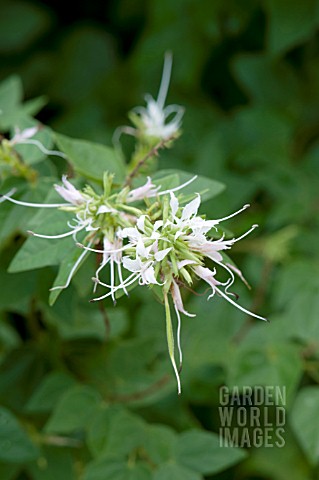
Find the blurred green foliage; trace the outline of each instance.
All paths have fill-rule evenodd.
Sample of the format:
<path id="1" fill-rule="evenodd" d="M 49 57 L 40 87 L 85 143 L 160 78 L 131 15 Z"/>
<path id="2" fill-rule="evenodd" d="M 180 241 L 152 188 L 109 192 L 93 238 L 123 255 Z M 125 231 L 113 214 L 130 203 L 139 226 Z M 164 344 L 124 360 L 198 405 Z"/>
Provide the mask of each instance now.
<path id="1" fill-rule="evenodd" d="M 136 289 L 128 300 L 119 299 L 117 308 L 105 303 L 112 330 L 106 330 L 104 309 L 86 301 L 90 287 L 86 281 L 94 267 L 89 261 L 77 275 L 71 287 L 61 295 L 53 307 L 48 306 L 48 290 L 57 272 L 55 265 L 64 258 L 69 243 L 55 245 L 48 253 L 27 239 L 25 247 L 41 269 L 29 270 L 25 254 L 25 272 L 14 273 L 18 257 L 8 266 L 24 240 L 24 232 L 39 220 L 34 213 L 8 203 L 1 204 L 0 257 L 0 480 L 72 480 L 165 480 L 236 479 L 307 480 L 318 478 L 319 410 L 319 269 L 318 246 L 319 222 L 319 45 L 318 41 L 319 1 L 255 0 L 152 0 L 95 2 L 79 1 L 72 11 L 64 2 L 5 1 L 1 2 L 0 29 L 0 130 L 5 133 L 14 125 L 29 126 L 31 114 L 58 131 L 61 144 L 70 136 L 111 145 L 114 128 L 127 122 L 126 112 L 143 101 L 144 92 L 157 93 L 164 51 L 173 51 L 174 63 L 169 102 L 186 105 L 183 133 L 174 150 L 166 150 L 160 157 L 161 168 L 194 171 L 226 184 L 226 190 L 207 204 L 206 210 L 213 219 L 251 202 L 249 213 L 228 224 L 237 234 L 253 223 L 260 223 L 258 234 L 237 246 L 235 259 L 252 285 L 251 293 L 238 286 L 242 302 L 271 319 L 270 325 L 252 322 L 217 298 L 208 304 L 204 297 L 188 294 L 187 306 L 198 317 L 183 319 L 183 396 L 177 399 L 166 353 L 164 314 L 150 293 Z M 221 449 L 218 444 L 218 387 L 224 384 L 231 386 L 260 385 L 283 385 L 287 387 L 287 419 L 284 448 Z M 63 161 L 46 159 L 32 149 L 32 168 L 47 179 L 35 191 L 18 179 L 22 200 L 44 201 L 50 186 L 65 168 Z M 43 142 L 49 149 L 53 140 L 49 129 L 41 132 Z M 89 164 L 90 178 L 98 178 L 100 165 Z M 85 176 L 87 166 L 79 163 L 75 166 Z M 0 188 L 8 191 L 12 182 L 8 178 Z M 46 214 L 51 227 L 56 229 L 55 219 Z M 132 149 L 129 140 L 123 142 L 125 151 Z M 70 157 L 75 147 L 69 143 Z"/>

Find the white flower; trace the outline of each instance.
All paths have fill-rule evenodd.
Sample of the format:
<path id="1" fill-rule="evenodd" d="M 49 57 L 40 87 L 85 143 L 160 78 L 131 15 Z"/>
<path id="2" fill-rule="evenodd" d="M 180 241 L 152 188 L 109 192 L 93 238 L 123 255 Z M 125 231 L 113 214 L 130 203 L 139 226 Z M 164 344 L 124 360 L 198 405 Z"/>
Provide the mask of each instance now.
<path id="1" fill-rule="evenodd" d="M 144 127 L 144 133 L 148 136 L 166 140 L 176 134 L 179 130 L 181 126 L 181 120 L 184 113 L 184 108 L 177 105 L 164 106 L 168 90 L 170 80 L 172 64 L 172 55 L 168 53 L 165 56 L 163 72 L 158 96 L 156 101 L 149 93 L 145 98 L 147 105 L 146 107 L 138 107 L 133 110 L 140 116 L 140 119 Z M 168 119 L 172 114 L 173 116 L 169 121 Z"/>
<path id="2" fill-rule="evenodd" d="M 11 140 L 10 139 L 10 144 L 13 145 L 24 143 L 25 141 L 31 138 L 38 132 L 39 128 L 38 126 L 34 126 L 34 127 L 27 128 L 21 131 L 17 126 L 15 129 L 15 134 Z"/>
<path id="3" fill-rule="evenodd" d="M 140 200 L 142 200 L 145 198 L 150 198 L 156 196 L 160 187 L 156 187 L 152 182 L 151 178 L 147 176 L 147 182 L 142 186 L 132 190 L 128 193 L 127 197 L 127 201 L 128 203 Z"/>
<path id="4" fill-rule="evenodd" d="M 54 187 L 58 194 L 65 200 L 70 203 L 74 205 L 80 205 L 86 202 L 86 200 L 82 193 L 77 190 L 67 179 L 68 178 L 64 175 L 63 174 L 62 180 L 63 186 L 58 185 L 54 185 Z"/>
<path id="5" fill-rule="evenodd" d="M 65 154 L 61 152 L 54 150 L 50 150 L 45 147 L 39 140 L 33 138 L 38 132 L 40 128 L 39 126 L 30 127 L 25 129 L 21 131 L 17 126 L 15 129 L 15 134 L 9 142 L 11 146 L 27 144 L 31 145 L 35 145 L 40 151 L 46 155 L 52 155 L 60 157 L 65 159 L 67 158 Z"/>

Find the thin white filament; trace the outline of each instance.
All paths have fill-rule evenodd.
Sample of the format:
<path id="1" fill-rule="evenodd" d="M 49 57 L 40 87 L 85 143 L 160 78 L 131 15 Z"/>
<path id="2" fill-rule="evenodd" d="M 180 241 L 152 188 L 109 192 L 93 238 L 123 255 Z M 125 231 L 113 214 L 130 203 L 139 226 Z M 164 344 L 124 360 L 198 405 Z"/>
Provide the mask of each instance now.
<path id="1" fill-rule="evenodd" d="M 2 195 L 2 198 L 18 205 L 36 208 L 57 208 L 61 207 L 72 206 L 71 204 L 45 204 L 31 203 L 18 200 L 14 199 L 10 196 L 15 192 L 11 190 L 8 194 L 4 195 Z M 0 199 L 0 202 L 5 200 Z"/>
<path id="2" fill-rule="evenodd" d="M 161 82 L 159 91 L 157 101 L 158 106 L 163 109 L 166 99 L 168 91 L 169 86 L 172 67 L 172 54 L 168 52 L 166 52 L 164 60 L 164 64 Z"/>
<path id="3" fill-rule="evenodd" d="M 39 141 L 34 139 L 30 139 L 28 140 L 22 140 L 18 142 L 17 141 L 17 145 L 26 144 L 31 144 L 37 146 L 41 152 L 42 151 L 45 155 L 52 155 L 60 157 L 64 159 L 68 158 L 67 157 L 64 153 L 54 150 L 49 150 Z"/>
<path id="4" fill-rule="evenodd" d="M 251 206 L 249 205 L 251 204 L 247 204 L 242 207 L 242 208 L 235 212 L 225 217 L 215 220 L 216 223 L 218 223 L 229 219 L 237 215 Z"/>
<path id="5" fill-rule="evenodd" d="M 84 257 L 88 254 L 88 251 L 84 250 L 74 264 L 70 272 L 66 282 L 65 285 L 61 286 L 56 286 L 51 288 L 50 291 L 53 291 L 59 289 L 63 289 L 67 288 L 70 284 L 72 278 L 78 267 L 82 261 Z"/>
<path id="6" fill-rule="evenodd" d="M 28 231 L 26 232 L 36 237 L 48 239 L 55 239 L 64 238 L 69 236 L 74 235 L 78 232 L 82 230 L 87 226 L 85 225 L 83 225 L 79 227 L 74 229 L 75 230 L 71 231 L 56 235 L 45 235 L 36 233 L 31 231 Z M 86 250 L 91 250 L 88 248 L 86 248 Z"/>
<path id="7" fill-rule="evenodd" d="M 118 272 L 120 283 L 121 285 L 122 283 L 122 287 L 124 292 L 128 297 L 128 293 L 124 284 L 123 279 L 122 273 L 121 264 L 120 262 L 117 263 L 118 267 Z"/>
<path id="8" fill-rule="evenodd" d="M 127 249 L 132 248 L 132 246 L 130 245 L 126 245 L 123 247 L 119 249 L 111 250 L 103 250 L 90 248 L 80 243 L 75 244 L 80 248 L 82 248 L 88 250 L 92 252 L 99 253 L 118 253 L 126 250 Z"/>
<path id="9" fill-rule="evenodd" d="M 232 240 L 230 241 L 233 243 L 237 242 L 241 240 L 247 236 L 254 230 L 259 227 L 258 226 L 257 224 L 256 224 L 252 226 L 249 230 L 239 237 Z"/>
<path id="10" fill-rule="evenodd" d="M 93 302 L 105 299 L 106 298 L 112 294 L 112 292 L 108 292 L 108 293 L 100 297 L 92 299 L 91 302 Z M 139 275 L 135 275 L 135 279 L 134 277 L 130 282 L 128 282 L 124 285 L 127 287 L 135 282 L 139 277 Z M 120 286 L 114 287 L 114 291 L 116 291 L 124 287 L 122 285 L 118 285 Z M 101 282 L 98 282 L 102 285 L 105 285 Z M 130 278 L 129 276 L 128 278 Z"/>
<path id="11" fill-rule="evenodd" d="M 99 275 L 100 271 L 105 267 L 110 260 L 110 257 L 105 261 L 102 260 L 102 261 L 100 265 L 96 271 L 95 276 L 96 274 L 96 278 L 98 281 L 94 283 L 93 291 L 95 294 L 97 287 L 98 283 L 100 283 L 99 279 Z M 86 250 L 84 251 L 89 251 L 87 250 Z"/>
<path id="12" fill-rule="evenodd" d="M 218 288 L 216 287 L 214 287 L 217 292 L 226 300 L 237 308 L 242 311 L 248 315 L 259 319 L 265 321 L 267 321 L 267 319 L 251 312 L 247 310 L 243 307 L 238 304 L 234 301 L 227 295 Z"/>
<path id="13" fill-rule="evenodd" d="M 183 184 L 179 186 L 172 189 L 171 189 L 157 193 L 158 197 L 159 196 L 173 192 L 177 191 L 183 188 L 184 188 L 190 184 L 195 180 L 196 180 L 198 176 L 196 175 L 189 180 Z"/>
<path id="14" fill-rule="evenodd" d="M 182 358 L 181 339 L 181 322 L 180 313 L 176 305 L 174 304 L 175 309 L 178 321 L 177 332 L 177 348 L 178 348 L 180 364 L 180 369 L 182 366 Z"/>

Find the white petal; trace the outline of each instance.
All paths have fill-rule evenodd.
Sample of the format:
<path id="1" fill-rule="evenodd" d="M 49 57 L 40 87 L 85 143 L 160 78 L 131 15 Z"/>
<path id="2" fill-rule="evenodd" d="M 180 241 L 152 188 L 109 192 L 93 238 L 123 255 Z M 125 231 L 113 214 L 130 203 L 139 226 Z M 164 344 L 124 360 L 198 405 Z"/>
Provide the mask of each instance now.
<path id="1" fill-rule="evenodd" d="M 155 272 L 153 266 L 149 266 L 142 274 L 142 278 L 144 282 L 144 283 L 149 284 L 158 284 L 158 283 L 155 277 Z"/>
<path id="2" fill-rule="evenodd" d="M 156 261 L 160 261 L 163 260 L 172 249 L 172 247 L 156 252 L 154 256 Z"/>
<path id="3" fill-rule="evenodd" d="M 184 221 L 184 220 L 188 220 L 193 216 L 197 214 L 201 201 L 200 195 L 198 194 L 197 193 L 197 197 L 189 203 L 183 208 L 181 220 Z"/>
<path id="4" fill-rule="evenodd" d="M 156 222 L 155 220 L 154 227 L 154 231 L 156 232 L 159 228 L 163 226 L 163 221 L 161 220 L 157 220 Z"/>
<path id="5" fill-rule="evenodd" d="M 145 233 L 145 221 L 146 215 L 141 215 L 138 219 L 136 223 L 137 224 L 137 228 L 144 233 Z"/>
<path id="6" fill-rule="evenodd" d="M 145 247 L 143 240 L 140 238 L 137 242 L 136 248 L 136 252 L 137 256 L 144 258 L 149 258 L 150 254 L 150 251 L 152 247 L 152 245 L 148 247 Z"/>
<path id="7" fill-rule="evenodd" d="M 196 262 L 192 260 L 182 260 L 177 263 L 178 269 L 180 269 L 187 265 L 194 265 Z"/>
<path id="8" fill-rule="evenodd" d="M 178 311 L 179 311 L 187 316 L 191 317 L 195 317 L 196 316 L 195 314 L 191 314 L 185 310 L 183 304 L 180 292 L 180 289 L 177 283 L 173 280 L 172 285 L 173 286 L 172 293 L 173 300 L 174 304 Z"/>
<path id="9" fill-rule="evenodd" d="M 141 239 L 141 234 L 137 229 L 136 227 L 126 227 L 128 228 L 123 228 L 121 232 L 119 233 L 119 237 L 124 238 L 130 238 L 128 239 L 133 240 L 137 241 L 140 237 Z"/>
<path id="10" fill-rule="evenodd" d="M 97 215 L 104 213 L 109 213 L 116 212 L 116 210 L 105 205 L 101 205 L 98 209 L 97 211 Z"/>
<path id="11" fill-rule="evenodd" d="M 172 217 L 175 218 L 179 207 L 179 203 L 177 198 L 173 192 L 170 192 L 170 206 L 172 214 Z"/>
<path id="12" fill-rule="evenodd" d="M 123 263 L 123 267 L 128 270 L 135 273 L 140 271 L 142 266 L 141 262 L 138 258 L 136 259 L 132 259 L 129 257 L 125 256 L 122 261 Z"/>

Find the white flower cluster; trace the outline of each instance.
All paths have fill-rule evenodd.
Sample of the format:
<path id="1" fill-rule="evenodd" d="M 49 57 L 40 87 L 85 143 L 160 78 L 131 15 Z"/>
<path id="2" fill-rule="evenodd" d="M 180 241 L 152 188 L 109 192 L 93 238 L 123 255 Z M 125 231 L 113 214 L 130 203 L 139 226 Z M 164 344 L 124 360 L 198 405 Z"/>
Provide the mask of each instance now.
<path id="1" fill-rule="evenodd" d="M 184 114 L 184 107 L 176 104 L 165 106 L 170 80 L 172 67 L 172 55 L 166 52 L 162 77 L 158 95 L 156 100 L 149 94 L 145 94 L 146 107 L 142 106 L 135 107 L 131 112 L 130 118 L 135 128 L 126 126 L 118 128 L 115 134 L 115 141 L 118 142 L 121 133 L 125 133 L 146 140 L 154 140 L 155 144 L 159 141 L 164 141 L 178 137 L 180 133 L 182 118 Z"/>
<path id="2" fill-rule="evenodd" d="M 102 260 L 96 271 L 94 279 L 94 293 L 98 285 L 107 289 L 106 293 L 95 298 L 91 301 L 103 300 L 110 296 L 115 304 L 118 291 L 128 295 L 128 288 L 135 284 L 152 286 L 158 285 L 162 290 L 166 311 L 167 335 L 170 357 L 177 379 L 179 392 L 181 391 L 179 371 L 176 365 L 174 351 L 174 338 L 170 313 L 170 297 L 178 319 L 177 343 L 181 365 L 182 357 L 180 338 L 181 324 L 180 313 L 189 316 L 194 316 L 185 310 L 180 290 L 183 285 L 189 286 L 197 279 L 202 279 L 210 286 L 211 292 L 208 299 L 217 294 L 247 314 L 263 320 L 265 319 L 245 309 L 236 302 L 230 289 L 233 284 L 236 274 L 243 279 L 240 271 L 224 260 L 222 252 L 228 250 L 237 242 L 254 230 L 258 225 L 254 225 L 245 234 L 238 238 L 227 239 L 211 237 L 210 231 L 216 232 L 219 224 L 245 210 L 249 205 L 226 217 L 215 220 L 207 220 L 198 214 L 201 201 L 200 194 L 184 206 L 180 205 L 179 200 L 175 193 L 193 181 L 196 177 L 174 189 L 162 191 L 148 178 L 144 186 L 131 190 L 127 187 L 112 194 L 112 176 L 106 176 L 106 191 L 111 192 L 108 196 L 96 194 L 90 186 L 80 191 L 63 176 L 62 185 L 55 185 L 55 190 L 68 203 L 54 204 L 32 204 L 13 199 L 10 195 L 4 196 L 8 201 L 31 207 L 60 208 L 75 214 L 67 232 L 51 236 L 32 232 L 28 233 L 41 238 L 61 238 L 72 236 L 77 246 L 83 248 L 83 252 L 73 266 L 65 285 L 56 288 L 66 288 L 86 255 L 90 252 L 102 253 Z M 101 273 L 106 265 L 110 266 L 110 283 L 101 280 Z M 220 282 L 217 277 L 219 267 L 228 273 L 228 281 Z M 78 243 L 77 236 L 81 231 L 86 231 L 83 243 Z M 148 199 L 142 207 L 130 205 Z"/>

